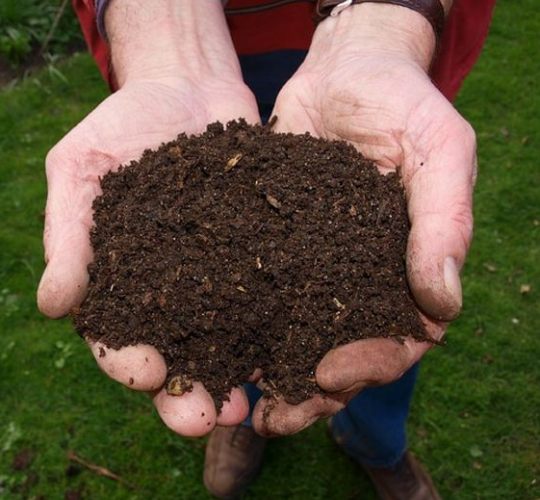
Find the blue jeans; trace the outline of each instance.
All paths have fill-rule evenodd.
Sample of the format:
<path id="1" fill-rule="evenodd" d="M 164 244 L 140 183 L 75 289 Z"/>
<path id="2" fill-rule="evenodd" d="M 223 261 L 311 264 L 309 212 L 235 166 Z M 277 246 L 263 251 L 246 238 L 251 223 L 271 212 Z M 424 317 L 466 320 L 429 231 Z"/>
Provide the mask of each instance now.
<path id="1" fill-rule="evenodd" d="M 337 414 L 332 421 L 332 432 L 336 440 L 348 455 L 357 460 L 373 467 L 391 467 L 401 459 L 406 449 L 406 424 L 419 366 L 415 365 L 397 381 L 385 386 L 366 389 L 350 401 L 346 408 Z M 278 92 L 295 71 L 304 59 L 306 51 L 290 50 L 257 55 L 239 57 L 245 81 L 255 94 L 263 122 L 268 121 Z M 243 425 L 251 426 L 251 414 L 256 403 L 263 393 L 252 384 L 245 385 L 250 405 L 250 413 Z"/>
<path id="2" fill-rule="evenodd" d="M 365 389 L 352 399 L 345 408 L 333 417 L 331 430 L 336 440 L 345 452 L 354 459 L 373 467 L 390 467 L 396 464 L 403 456 L 407 447 L 406 424 L 419 367 L 417 363 L 398 380 L 385 386 Z M 253 384 L 245 384 L 250 406 L 250 414 L 242 425 L 251 426 L 251 415 L 254 407 L 263 393 Z"/>

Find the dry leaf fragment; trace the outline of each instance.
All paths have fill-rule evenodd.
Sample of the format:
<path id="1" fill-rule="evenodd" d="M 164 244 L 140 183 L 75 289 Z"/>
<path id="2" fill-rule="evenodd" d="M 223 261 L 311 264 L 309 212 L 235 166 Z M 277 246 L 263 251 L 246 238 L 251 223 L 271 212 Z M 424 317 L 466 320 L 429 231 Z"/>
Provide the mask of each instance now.
<path id="1" fill-rule="evenodd" d="M 206 276 L 205 278 L 204 276 L 203 285 L 204 291 L 208 294 L 210 294 L 211 293 L 213 289 L 213 285 L 209 278 Z"/>
<path id="2" fill-rule="evenodd" d="M 497 270 L 496 266 L 490 263 L 485 263 L 484 266 L 488 271 L 493 273 L 494 272 Z"/>
<path id="3" fill-rule="evenodd" d="M 18 452 L 14 458 L 12 465 L 12 470 L 17 471 L 23 471 L 28 469 L 34 460 L 35 456 L 35 451 L 30 448 L 26 448 L 19 452 Z"/>
<path id="4" fill-rule="evenodd" d="M 183 269 L 183 266 L 180 264 L 177 268 L 175 272 L 175 276 L 177 280 L 181 277 Z"/>
<path id="5" fill-rule="evenodd" d="M 232 157 L 228 160 L 224 169 L 225 173 L 226 172 L 230 171 L 233 167 L 235 167 L 242 158 L 244 156 L 243 153 L 238 153 Z"/>
<path id="6" fill-rule="evenodd" d="M 281 204 L 276 198 L 269 194 L 266 194 L 266 199 L 269 204 L 276 209 L 277 209 L 281 208 Z"/>
<path id="7" fill-rule="evenodd" d="M 358 212 L 355 206 L 353 205 L 351 205 L 349 209 L 349 213 L 352 217 L 356 217 L 358 214 Z"/>
<path id="8" fill-rule="evenodd" d="M 478 445 L 472 445 L 469 451 L 472 457 L 474 458 L 478 458 L 482 456 L 483 456 L 484 453 L 483 452 Z"/>
<path id="9" fill-rule="evenodd" d="M 235 288 L 239 291 L 243 293 L 247 293 L 247 289 L 241 285 L 239 285 Z"/>
<path id="10" fill-rule="evenodd" d="M 333 300 L 334 304 L 341 310 L 345 309 L 347 307 L 344 304 L 340 302 L 338 298 L 334 297 Z"/>
<path id="11" fill-rule="evenodd" d="M 170 379 L 169 383 L 167 385 L 167 392 L 169 395 L 178 396 L 191 391 L 193 387 L 193 383 L 191 379 L 184 375 L 179 375 Z"/>
<path id="12" fill-rule="evenodd" d="M 143 296 L 141 301 L 144 307 L 147 307 L 152 301 L 152 293 L 150 292 L 146 292 Z"/>

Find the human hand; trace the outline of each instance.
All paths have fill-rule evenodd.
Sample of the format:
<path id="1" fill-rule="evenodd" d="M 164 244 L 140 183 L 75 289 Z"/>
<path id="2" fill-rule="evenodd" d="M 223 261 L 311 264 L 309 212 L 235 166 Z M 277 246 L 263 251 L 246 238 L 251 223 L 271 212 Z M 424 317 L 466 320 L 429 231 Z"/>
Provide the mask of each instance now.
<path id="1" fill-rule="evenodd" d="M 163 36 L 153 31 L 146 9 L 153 9 L 152 15 L 157 16 L 170 3 L 161 1 L 154 5 L 128 2 L 142 14 L 146 15 L 144 28 L 150 31 L 152 38 L 143 32 L 144 44 L 139 41 L 136 20 L 132 19 L 129 34 L 117 28 L 126 25 L 126 7 L 121 0 L 115 0 L 108 9 L 107 27 L 113 51 L 113 64 L 121 89 L 109 97 L 57 144 L 48 155 L 46 165 L 48 188 L 44 241 L 47 266 L 38 289 L 38 303 L 42 312 L 53 318 L 64 316 L 84 299 L 88 282 L 87 266 L 92 260 L 92 251 L 89 240 L 89 230 L 92 225 L 92 202 L 100 192 L 100 177 L 119 166 L 139 157 L 144 149 L 157 147 L 164 141 L 173 140 L 181 131 L 190 134 L 203 132 L 207 124 L 217 120 L 225 122 L 241 116 L 254 123 L 260 121 L 254 97 L 243 83 L 224 19 L 220 0 L 202 6 L 199 2 L 187 3 L 178 14 L 172 1 L 171 12 L 162 12 L 170 21 L 180 15 L 176 31 L 190 39 L 168 40 L 163 25 L 156 16 L 155 22 Z M 246 417 L 249 405 L 242 389 L 234 389 L 218 417 L 212 399 L 200 384 L 195 384 L 194 390 L 179 397 L 168 396 L 163 386 L 166 375 L 165 361 L 155 348 L 147 345 L 128 347 L 115 351 L 95 342 L 91 347 L 98 364 L 109 376 L 133 389 L 151 392 L 156 407 L 164 422 L 177 433 L 190 436 L 204 435 L 216 425 L 235 425 Z M 193 26 L 205 33 L 203 41 L 196 42 L 198 33 L 193 33 Z M 200 19 L 190 24 L 189 16 Z M 177 47 L 187 47 L 184 54 Z M 196 10 L 204 8 L 204 15 Z"/>
<path id="2" fill-rule="evenodd" d="M 335 19 L 329 18 L 319 25 L 306 61 L 278 96 L 274 112 L 277 131 L 300 133 L 308 131 L 314 136 L 348 141 L 367 157 L 373 159 L 384 173 L 400 166 L 407 197 L 411 228 L 407 252 L 408 279 L 428 334 L 437 341 L 442 338 L 448 321 L 456 318 L 461 307 L 461 287 L 458 273 L 464 262 L 472 234 L 472 193 L 476 172 L 475 137 L 471 127 L 433 85 L 427 74 L 434 48 L 434 34 L 426 20 L 416 13 L 401 7 L 367 3 L 345 10 Z M 270 435 L 292 434 L 310 425 L 319 418 L 334 414 L 364 387 L 390 383 L 398 378 L 421 357 L 433 344 L 407 338 L 402 345 L 391 339 L 374 339 L 364 340 L 330 351 L 320 363 L 316 372 L 317 383 L 329 395 L 315 397 L 295 407 L 284 402 L 261 400 L 255 409 L 253 421 L 258 433 Z"/>

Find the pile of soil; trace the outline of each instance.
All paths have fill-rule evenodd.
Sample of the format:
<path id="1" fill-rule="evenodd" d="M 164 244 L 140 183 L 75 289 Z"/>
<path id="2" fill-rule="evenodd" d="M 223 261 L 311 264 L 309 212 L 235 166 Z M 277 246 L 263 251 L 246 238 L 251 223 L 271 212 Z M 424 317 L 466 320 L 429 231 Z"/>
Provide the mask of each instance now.
<path id="1" fill-rule="evenodd" d="M 374 164 L 343 142 L 331 142 L 305 135 L 278 134 L 263 126 L 251 126 L 240 120 L 226 125 L 212 124 L 202 136 L 181 136 L 101 179 L 103 194 L 94 201 L 95 226 L 90 235 L 96 258 L 89 266 L 90 280 L 88 297 L 73 317 L 79 335 L 114 348 L 142 343 L 154 345 L 167 361 L 170 393 L 177 394 L 190 389 L 192 381 L 201 381 L 220 407 L 230 389 L 243 383 L 257 367 L 263 370 L 269 393 L 278 392 L 294 405 L 321 391 L 314 379 L 315 367 L 330 349 L 364 338 L 409 336 L 426 341 L 426 333 L 407 285 L 404 259 L 409 228 L 404 191 L 398 174 L 381 175 Z"/>

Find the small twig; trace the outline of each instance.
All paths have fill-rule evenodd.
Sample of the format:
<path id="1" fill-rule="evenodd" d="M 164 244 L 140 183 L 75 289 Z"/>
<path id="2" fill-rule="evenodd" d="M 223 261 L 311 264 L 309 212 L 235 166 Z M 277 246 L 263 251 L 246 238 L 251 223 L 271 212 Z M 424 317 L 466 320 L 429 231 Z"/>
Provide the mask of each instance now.
<path id="1" fill-rule="evenodd" d="M 273 115 L 267 123 L 266 126 L 268 129 L 272 129 L 278 120 L 278 119 L 277 115 Z"/>
<path id="2" fill-rule="evenodd" d="M 43 55 L 47 49 L 50 42 L 53 37 L 56 30 L 68 4 L 68 0 L 63 0 L 57 12 L 50 29 L 45 38 L 43 42 L 40 50 L 40 54 Z"/>
<path id="3" fill-rule="evenodd" d="M 384 200 L 381 204 L 380 209 L 379 209 L 376 221 L 376 226 L 379 226 L 381 220 L 383 216 L 385 210 L 388 203 L 387 200 Z"/>
<path id="4" fill-rule="evenodd" d="M 97 474 L 103 476 L 107 477 L 116 481 L 132 489 L 136 489 L 134 485 L 128 482 L 121 477 L 107 469 L 90 463 L 86 461 L 80 457 L 72 450 L 68 450 L 66 454 L 67 458 L 72 461 L 80 464 Z"/>
<path id="5" fill-rule="evenodd" d="M 445 346 L 447 345 L 445 340 L 438 340 L 434 338 L 433 338 L 428 335 L 428 337 L 425 341 L 432 344 L 439 346 Z"/>

